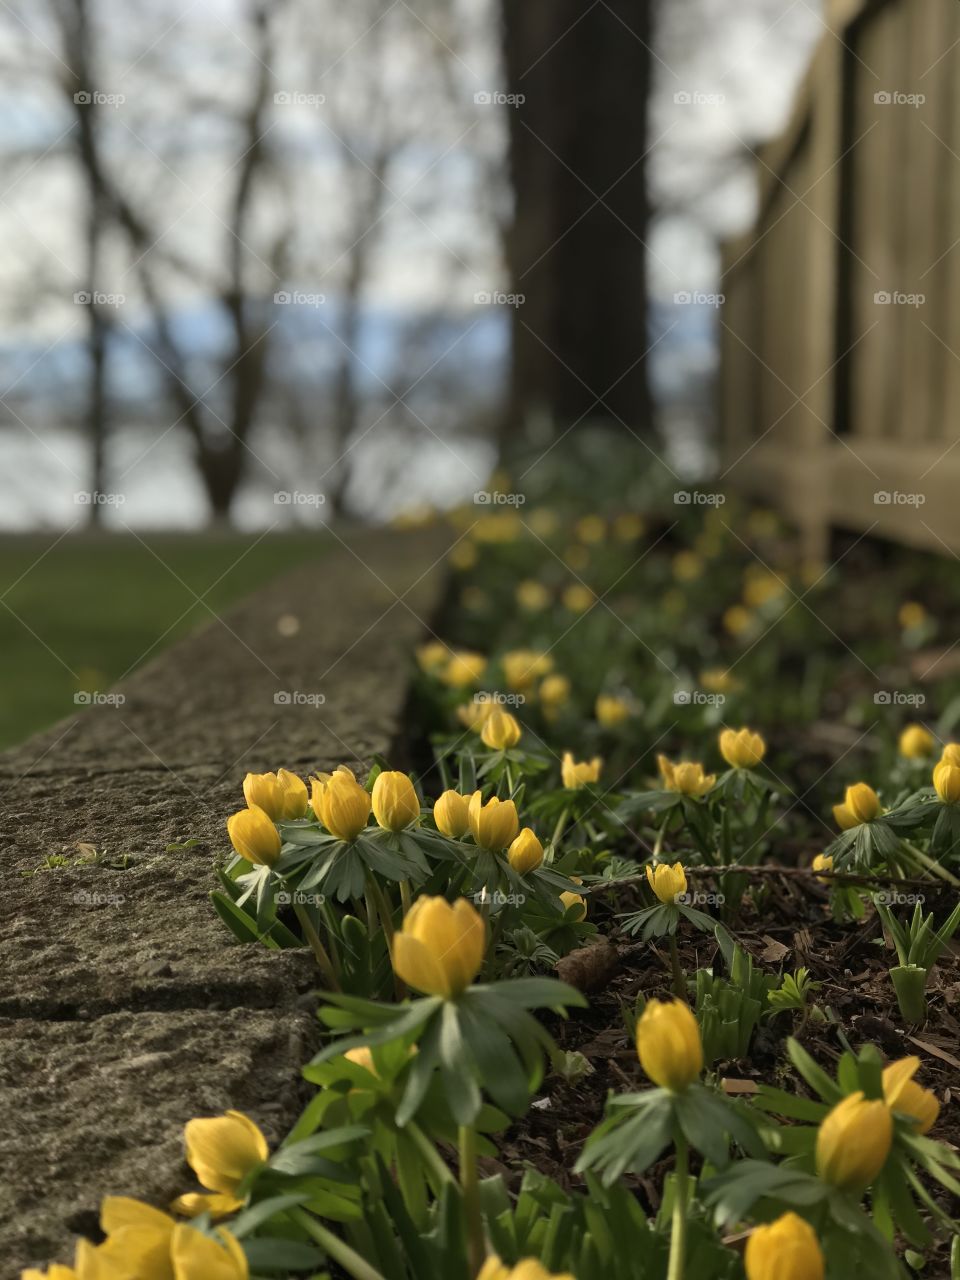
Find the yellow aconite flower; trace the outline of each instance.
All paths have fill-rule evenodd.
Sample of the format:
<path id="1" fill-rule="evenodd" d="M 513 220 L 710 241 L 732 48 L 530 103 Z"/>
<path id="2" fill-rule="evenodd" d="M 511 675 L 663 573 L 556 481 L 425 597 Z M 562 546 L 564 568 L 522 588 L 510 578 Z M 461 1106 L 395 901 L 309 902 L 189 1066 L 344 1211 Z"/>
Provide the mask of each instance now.
<path id="1" fill-rule="evenodd" d="M 812 863 L 812 869 L 815 871 L 822 871 L 831 872 L 833 869 L 833 856 L 821 853 L 815 856 Z M 828 884 L 831 882 L 824 877 L 818 875 L 817 879 L 820 884 Z"/>
<path id="2" fill-rule="evenodd" d="M 312 779 L 312 807 L 317 818 L 328 831 L 340 840 L 348 841 L 354 839 L 366 826 L 371 806 L 371 796 L 356 780 L 351 770 L 344 766 L 340 766 L 333 774 L 320 775 Z"/>
<path id="3" fill-rule="evenodd" d="M 676 763 L 671 762 L 666 756 L 659 754 L 657 758 L 658 767 L 665 789 L 696 798 L 702 797 L 712 788 L 716 780 L 716 775 L 705 773 L 702 765 L 698 762 L 681 761 Z"/>
<path id="4" fill-rule="evenodd" d="M 594 592 L 588 587 L 582 584 L 574 583 L 566 587 L 562 593 L 561 599 L 564 607 L 572 613 L 582 614 L 592 607 L 596 599 Z"/>
<path id="5" fill-rule="evenodd" d="M 602 763 L 602 759 L 598 756 L 589 761 L 576 762 L 571 752 L 564 752 L 561 764 L 561 776 L 564 789 L 577 789 L 588 783 L 596 783 L 599 779 Z"/>
<path id="6" fill-rule="evenodd" d="M 447 645 L 437 639 L 419 646 L 416 651 L 417 662 L 423 671 L 429 674 L 438 674 L 447 663 L 450 656 L 450 651 Z"/>
<path id="7" fill-rule="evenodd" d="M 726 610 L 723 615 L 723 625 L 728 634 L 735 637 L 742 635 L 752 626 L 753 616 L 750 610 L 741 605 L 733 605 Z"/>
<path id="8" fill-rule="evenodd" d="M 248 1280 L 249 1270 L 245 1254 L 239 1242 L 224 1229 L 219 1229 L 215 1239 L 186 1224 L 180 1224 L 174 1230 L 171 1248 L 171 1256 L 176 1280 Z"/>
<path id="9" fill-rule="evenodd" d="M 535 580 L 529 579 L 520 582 L 515 591 L 515 598 L 517 603 L 521 608 L 533 612 L 541 611 L 550 604 L 551 598 L 549 590 L 541 583 Z"/>
<path id="10" fill-rule="evenodd" d="M 960 768 L 960 744 L 954 743 L 949 743 L 944 746 L 941 758 L 941 763 L 949 763 Z"/>
<path id="11" fill-rule="evenodd" d="M 559 517 L 552 509 L 545 507 L 535 507 L 530 512 L 526 521 L 531 531 L 540 538 L 548 538 L 556 532 L 560 525 Z"/>
<path id="12" fill-rule="evenodd" d="M 118 1280 L 118 1272 L 103 1258 L 102 1247 L 95 1246 L 85 1239 L 80 1239 L 77 1243 L 73 1267 L 54 1263 L 45 1271 L 33 1268 L 24 1269 L 21 1273 L 21 1280 Z M 158 1280 L 166 1280 L 166 1273 L 158 1274 Z"/>
<path id="13" fill-rule="evenodd" d="M 191 1195 L 180 1197 L 172 1206 L 175 1211 L 193 1214 L 207 1208 L 218 1216 L 231 1211 L 242 1203 L 237 1194 L 243 1180 L 269 1158 L 269 1149 L 265 1136 L 249 1117 L 237 1111 L 228 1111 L 219 1117 L 194 1119 L 186 1123 L 184 1132 L 187 1160 L 202 1186 L 220 1194 L 213 1197 Z"/>
<path id="14" fill-rule="evenodd" d="M 945 757 L 933 768 L 933 784 L 939 798 L 944 804 L 953 804 L 960 801 L 960 768 Z"/>
<path id="15" fill-rule="evenodd" d="M 281 768 L 277 773 L 246 774 L 243 785 L 244 796 L 249 806 L 262 808 L 273 821 L 288 820 L 304 817 L 307 807 L 307 791 L 304 782 L 295 774 Z"/>
<path id="16" fill-rule="evenodd" d="M 261 809 L 275 822 L 283 816 L 283 793 L 276 773 L 271 772 L 260 774 L 247 772 L 243 782 L 243 792 L 247 805 Z"/>
<path id="17" fill-rule="evenodd" d="M 722 668 L 708 668 L 701 672 L 699 682 L 704 690 L 715 693 L 730 693 L 738 687 L 738 683 L 729 670 Z"/>
<path id="18" fill-rule="evenodd" d="M 495 705 L 490 695 L 478 694 L 469 702 L 457 707 L 456 712 L 458 718 L 464 726 L 479 734 L 487 718 Z"/>
<path id="19" fill-rule="evenodd" d="M 702 558 L 692 551 L 685 550 L 677 553 L 673 558 L 671 567 L 674 578 L 678 581 L 685 582 L 694 581 L 701 577 L 704 569 Z"/>
<path id="20" fill-rule="evenodd" d="M 537 869 L 543 863 L 543 845 L 531 828 L 525 826 L 510 844 L 507 855 L 508 861 L 513 870 L 522 875 Z"/>
<path id="21" fill-rule="evenodd" d="M 371 802 L 375 818 L 380 828 L 398 832 L 411 824 L 420 817 L 420 803 L 409 775 L 399 771 L 382 771 L 374 781 Z"/>
<path id="22" fill-rule="evenodd" d="M 553 659 L 542 651 L 522 649 L 510 651 L 502 656 L 501 663 L 507 685 L 513 691 L 523 691 L 553 670 Z"/>
<path id="23" fill-rule="evenodd" d="M 923 605 L 917 602 L 910 601 L 903 604 L 898 611 L 898 621 L 905 630 L 919 627 L 927 620 L 928 614 Z"/>
<path id="24" fill-rule="evenodd" d="M 546 710 L 554 710 L 564 705 L 569 699 L 571 691 L 571 683 L 567 676 L 559 674 L 550 674 L 542 681 L 539 687 L 539 698 Z"/>
<path id="25" fill-rule="evenodd" d="M 602 726 L 609 728 L 618 726 L 631 716 L 631 706 L 625 699 L 612 695 L 601 694 L 597 697 L 595 705 L 595 717 Z"/>
<path id="26" fill-rule="evenodd" d="M 752 769 L 762 761 L 766 751 L 766 744 L 762 736 L 745 727 L 739 730 L 725 729 L 719 734 L 719 748 L 724 759 L 731 767 L 743 769 Z"/>
<path id="27" fill-rule="evenodd" d="M 638 1056 L 643 1070 L 654 1083 L 673 1092 L 681 1092 L 700 1075 L 703 1068 L 703 1052 L 699 1029 L 695 1016 L 686 1004 L 678 1000 L 664 1003 L 652 998 L 648 1003 L 637 1025 L 636 1038 Z"/>
<path id="28" fill-rule="evenodd" d="M 470 985 L 481 967 L 486 945 L 485 927 L 481 916 L 465 898 L 458 899 L 452 906 L 444 898 L 424 896 L 417 899 L 404 919 L 402 927 L 393 937 L 392 960 L 395 972 L 407 985 L 427 994 L 455 998 Z"/>
<path id="29" fill-rule="evenodd" d="M 899 736 L 898 747 L 899 753 L 907 759 L 920 759 L 931 755 L 935 752 L 936 744 L 933 735 L 924 727 L 918 724 L 912 724 L 905 727 Z"/>
<path id="30" fill-rule="evenodd" d="M 613 524 L 613 532 L 616 539 L 622 542 L 632 542 L 642 536 L 645 530 L 645 525 L 642 517 L 633 513 L 623 513 L 615 517 Z"/>
<path id="31" fill-rule="evenodd" d="M 459 839 L 467 832 L 469 825 L 468 798 L 452 790 L 446 790 L 434 803 L 433 810 L 434 820 L 438 830 L 443 834 L 454 839 Z"/>
<path id="32" fill-rule="evenodd" d="M 930 1090 L 916 1083 L 912 1078 L 920 1066 L 920 1059 L 914 1055 L 899 1060 L 885 1067 L 882 1073 L 882 1083 L 885 1102 L 892 1111 L 899 1112 L 912 1118 L 919 1133 L 925 1134 L 931 1129 L 939 1114 L 940 1104 L 935 1094 Z"/>
<path id="33" fill-rule="evenodd" d="M 830 1111 L 820 1124 L 816 1144 L 816 1162 L 818 1174 L 824 1181 L 847 1190 L 861 1191 L 877 1177 L 886 1161 L 892 1141 L 892 1115 L 886 1103 L 881 1100 L 866 1100 L 862 1091 L 847 1096 Z"/>
<path id="34" fill-rule="evenodd" d="M 663 903 L 672 903 L 678 895 L 686 893 L 687 887 L 687 882 L 684 870 L 681 863 L 678 861 L 671 866 L 665 863 L 660 863 L 654 868 L 648 864 L 646 868 L 646 876 L 649 884 L 658 899 Z"/>
<path id="35" fill-rule="evenodd" d="M 786 591 L 786 584 L 777 574 L 761 570 L 749 574 L 745 580 L 743 595 L 744 601 L 749 607 L 757 608 L 771 600 L 779 598 Z"/>
<path id="36" fill-rule="evenodd" d="M 459 688 L 477 684 L 482 680 L 488 662 L 482 654 L 464 650 L 457 650 L 450 657 L 441 674 L 443 681 L 450 686 Z"/>
<path id="37" fill-rule="evenodd" d="M 468 814 L 470 829 L 476 843 L 486 849 L 493 851 L 501 850 L 510 844 L 519 832 L 519 821 L 515 804 L 512 799 L 503 801 L 494 796 L 484 805 L 481 792 L 477 790 L 471 797 L 468 804 Z"/>
<path id="38" fill-rule="evenodd" d="M 176 1224 L 170 1215 L 132 1198 L 107 1196 L 101 1204 L 100 1224 L 108 1239 L 99 1247 L 98 1254 L 104 1260 L 103 1279 L 114 1276 L 113 1266 L 123 1276 L 133 1273 L 145 1280 L 165 1280 L 170 1273 L 170 1244 Z M 228 1213 L 239 1203 L 232 1197 L 223 1197 L 230 1201 L 230 1208 L 223 1210 Z M 195 1212 L 203 1212 L 208 1206 L 202 1203 Z"/>
<path id="39" fill-rule="evenodd" d="M 281 840 L 275 824 L 261 808 L 252 807 L 233 814 L 227 821 L 227 829 L 232 846 L 237 853 L 251 863 L 271 866 L 280 857 Z"/>
<path id="40" fill-rule="evenodd" d="M 606 524 L 603 517 L 595 514 L 591 514 L 580 518 L 575 525 L 575 533 L 579 540 L 589 545 L 594 545 L 603 541 L 606 533 Z"/>
<path id="41" fill-rule="evenodd" d="M 843 804 L 833 806 L 833 817 L 842 830 L 846 830 L 865 822 L 870 822 L 882 812 L 878 794 L 868 784 L 860 782 L 847 787 Z"/>
<path id="42" fill-rule="evenodd" d="M 816 1235 L 810 1224 L 792 1212 L 787 1212 L 773 1222 L 756 1228 L 748 1240 L 744 1257 L 747 1280 L 823 1280 L 825 1273 L 825 1260 Z"/>
<path id="43" fill-rule="evenodd" d="M 579 907 L 579 911 L 575 917 L 577 921 L 583 920 L 586 916 L 587 912 L 587 904 L 585 898 L 581 895 L 572 891 L 564 891 L 559 896 L 565 911 L 569 910 L 572 907 Z"/>
<path id="44" fill-rule="evenodd" d="M 513 1267 L 506 1265 L 495 1255 L 487 1258 L 476 1280 L 574 1280 L 572 1273 L 549 1273 L 537 1259 L 523 1259 Z"/>
<path id="45" fill-rule="evenodd" d="M 514 716 L 495 705 L 486 718 L 481 733 L 481 740 L 487 746 L 496 750 L 506 750 L 514 746 L 520 739 L 522 731 L 520 725 Z"/>

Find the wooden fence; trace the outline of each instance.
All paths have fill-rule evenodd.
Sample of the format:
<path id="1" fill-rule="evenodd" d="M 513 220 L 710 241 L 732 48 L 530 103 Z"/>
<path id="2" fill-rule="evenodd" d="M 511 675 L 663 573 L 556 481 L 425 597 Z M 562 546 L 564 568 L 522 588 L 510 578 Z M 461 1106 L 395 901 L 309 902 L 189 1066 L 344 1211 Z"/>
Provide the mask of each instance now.
<path id="1" fill-rule="evenodd" d="M 848 527 L 935 550 L 960 551 L 960 0 L 833 0 L 827 6 L 826 25 L 786 131 L 760 151 L 758 216 L 754 229 L 724 246 L 721 363 L 722 470 L 727 481 L 776 505 L 801 526 L 809 554 L 822 555 L 830 526 Z"/>

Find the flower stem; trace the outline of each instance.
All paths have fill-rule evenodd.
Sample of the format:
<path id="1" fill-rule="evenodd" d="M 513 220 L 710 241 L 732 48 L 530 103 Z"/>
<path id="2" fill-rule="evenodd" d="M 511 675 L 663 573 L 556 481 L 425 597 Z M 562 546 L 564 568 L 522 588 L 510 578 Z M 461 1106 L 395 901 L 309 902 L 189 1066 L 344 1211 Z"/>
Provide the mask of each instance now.
<path id="1" fill-rule="evenodd" d="M 336 1262 L 355 1280 L 384 1280 L 383 1274 L 372 1266 L 343 1240 L 318 1222 L 300 1207 L 292 1207 L 287 1211 L 299 1224 L 325 1251 Z"/>
<path id="2" fill-rule="evenodd" d="M 561 812 L 548 845 L 551 852 L 551 857 L 555 856 L 556 848 L 566 825 L 570 812 L 569 805 L 566 805 Z"/>
<path id="3" fill-rule="evenodd" d="M 904 839 L 903 846 L 924 868 L 955 887 L 960 889 L 960 881 L 942 866 L 938 861 L 922 851 Z"/>
<path id="4" fill-rule="evenodd" d="M 340 991 L 341 987 L 335 969 L 306 909 L 300 904 L 294 901 L 293 908 L 307 941 L 311 948 L 325 980 L 332 991 Z"/>
<path id="5" fill-rule="evenodd" d="M 415 1121 L 409 1121 L 407 1125 L 407 1132 L 423 1158 L 424 1163 L 433 1175 L 439 1189 L 446 1184 L 455 1182 L 454 1176 L 450 1169 L 441 1157 L 433 1144 Z"/>
<path id="6" fill-rule="evenodd" d="M 676 935 L 670 935 L 669 942 L 674 992 L 681 999 L 686 1000 L 687 996 L 685 976 L 680 960 Z"/>
<path id="7" fill-rule="evenodd" d="M 683 1280 L 685 1263 L 687 1216 L 688 1164 L 688 1150 L 686 1140 L 678 1129 L 675 1136 L 674 1202 L 673 1206 L 669 1262 L 667 1280 Z"/>
<path id="8" fill-rule="evenodd" d="M 402 910 L 402 915 L 405 917 L 411 909 L 412 901 L 410 880 L 406 879 L 400 880 L 400 890 Z"/>
<path id="9" fill-rule="evenodd" d="M 459 1126 L 459 1157 L 460 1179 L 468 1241 L 469 1268 L 471 1276 L 476 1276 L 482 1267 L 485 1253 L 485 1246 L 477 1170 L 476 1131 L 472 1126 Z"/>

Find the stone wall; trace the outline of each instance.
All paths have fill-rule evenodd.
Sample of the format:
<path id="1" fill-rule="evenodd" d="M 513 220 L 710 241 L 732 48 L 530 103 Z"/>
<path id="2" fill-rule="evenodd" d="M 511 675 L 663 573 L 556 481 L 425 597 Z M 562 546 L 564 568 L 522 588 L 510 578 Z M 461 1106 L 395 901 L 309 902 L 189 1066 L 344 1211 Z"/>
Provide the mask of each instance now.
<path id="1" fill-rule="evenodd" d="M 390 754 L 398 739 L 411 673 L 411 649 L 424 638 L 439 603 L 448 532 L 382 532 L 318 543 L 317 562 L 291 573 L 167 651 L 120 686 L 122 705 L 91 707 L 0 757 L 0 814 L 4 885 L 0 908 L 0 1168 L 0 1249 L 4 1275 L 16 1276 L 21 1266 L 71 1259 L 74 1234 L 94 1231 L 103 1193 L 133 1194 L 161 1205 L 193 1183 L 182 1157 L 182 1123 L 232 1107 L 251 1113 L 273 1142 L 283 1137 L 306 1098 L 298 1073 L 316 1043 L 315 968 L 310 953 L 235 945 L 208 902 L 215 860 L 229 852 L 224 819 L 240 805 L 243 773 L 286 766 L 303 774 L 347 762 L 366 767 L 375 753 Z M 49 855 L 78 856 L 79 841 L 97 847 L 98 861 L 47 869 Z M 324 696 L 321 706 L 295 696 Z"/>

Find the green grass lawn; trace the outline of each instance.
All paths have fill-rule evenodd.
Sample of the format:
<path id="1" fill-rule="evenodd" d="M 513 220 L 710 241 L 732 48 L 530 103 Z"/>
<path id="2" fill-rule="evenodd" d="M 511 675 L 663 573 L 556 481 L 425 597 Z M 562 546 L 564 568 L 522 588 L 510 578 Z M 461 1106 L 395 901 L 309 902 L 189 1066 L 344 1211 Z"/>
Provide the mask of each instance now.
<path id="1" fill-rule="evenodd" d="M 211 609 L 219 611 L 289 567 L 323 554 L 329 542 L 317 532 L 280 534 L 120 535 L 36 535 L 0 538 L 0 747 L 7 747 L 73 712 L 76 690 L 104 690 L 130 670 L 143 664 L 179 637 L 212 618 Z"/>

